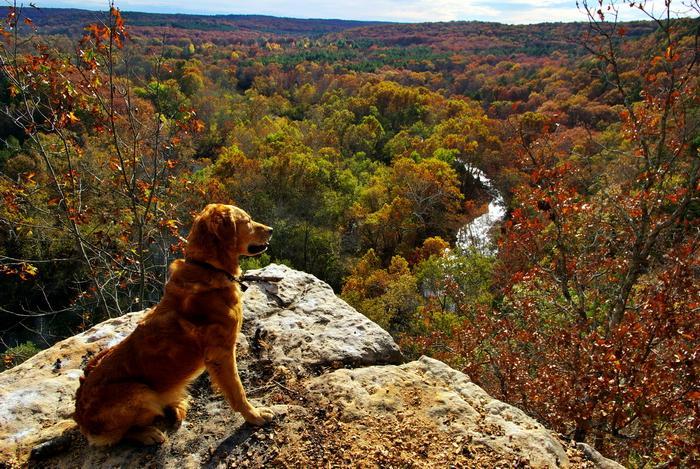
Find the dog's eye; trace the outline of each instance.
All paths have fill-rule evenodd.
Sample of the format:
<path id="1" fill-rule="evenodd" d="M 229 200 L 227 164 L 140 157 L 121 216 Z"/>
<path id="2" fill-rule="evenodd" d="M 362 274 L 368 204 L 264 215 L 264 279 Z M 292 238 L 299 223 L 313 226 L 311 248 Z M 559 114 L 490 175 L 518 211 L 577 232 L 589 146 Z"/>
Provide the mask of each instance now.
<path id="1" fill-rule="evenodd" d="M 237 225 L 244 228 L 251 229 L 252 227 L 252 220 L 248 219 L 243 219 L 238 221 Z"/>

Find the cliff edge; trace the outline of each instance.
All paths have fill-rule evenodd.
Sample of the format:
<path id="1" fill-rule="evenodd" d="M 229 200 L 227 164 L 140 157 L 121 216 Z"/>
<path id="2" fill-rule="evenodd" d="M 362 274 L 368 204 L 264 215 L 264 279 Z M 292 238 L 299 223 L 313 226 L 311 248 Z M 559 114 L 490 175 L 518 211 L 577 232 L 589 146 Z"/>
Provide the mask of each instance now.
<path id="1" fill-rule="evenodd" d="M 463 374 L 428 356 L 406 363 L 390 335 L 334 295 L 330 287 L 315 277 L 277 264 L 245 274 L 250 287 L 244 295 L 244 323 L 239 345 L 239 369 L 250 400 L 272 407 L 277 415 L 270 425 L 260 428 L 250 427 L 212 390 L 206 373 L 191 385 L 192 406 L 180 429 L 166 429 L 168 440 L 160 447 L 141 448 L 124 442 L 108 449 L 89 447 L 70 418 L 74 408 L 74 395 L 84 365 L 94 353 L 119 342 L 131 332 L 144 313 L 133 313 L 104 322 L 83 333 L 67 339 L 42 352 L 17 367 L 0 374 L 0 467 L 264 467 L 272 465 L 287 467 L 354 466 L 367 467 L 622 467 L 600 456 L 594 449 L 565 441 L 516 408 L 493 398 Z"/>

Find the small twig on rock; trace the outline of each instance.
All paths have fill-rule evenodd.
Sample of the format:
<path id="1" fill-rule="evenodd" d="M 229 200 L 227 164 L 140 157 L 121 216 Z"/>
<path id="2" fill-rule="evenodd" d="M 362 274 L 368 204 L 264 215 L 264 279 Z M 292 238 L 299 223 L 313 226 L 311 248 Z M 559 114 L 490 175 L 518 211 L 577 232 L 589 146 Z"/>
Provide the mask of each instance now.
<path id="1" fill-rule="evenodd" d="M 268 383 L 264 385 L 256 388 L 250 389 L 251 390 L 247 391 L 247 394 L 253 395 L 261 391 L 264 391 L 272 387 L 274 385 L 270 383 Z"/>
<path id="2" fill-rule="evenodd" d="M 271 383 L 295 395 L 301 399 L 303 399 L 303 396 L 298 392 L 287 387 L 275 380 L 271 380 Z"/>

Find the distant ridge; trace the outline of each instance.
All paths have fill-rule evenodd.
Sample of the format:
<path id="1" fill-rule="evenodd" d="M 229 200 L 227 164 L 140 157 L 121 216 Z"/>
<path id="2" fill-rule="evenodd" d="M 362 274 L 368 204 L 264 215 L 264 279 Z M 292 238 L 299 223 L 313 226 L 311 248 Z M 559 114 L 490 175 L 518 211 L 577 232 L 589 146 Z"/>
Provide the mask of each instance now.
<path id="1" fill-rule="evenodd" d="M 229 14 L 208 15 L 153 13 L 122 11 L 122 14 L 128 25 L 135 28 L 170 28 L 205 31 L 246 31 L 284 36 L 318 36 L 330 33 L 337 33 L 348 29 L 379 25 L 391 23 L 376 21 L 364 21 L 333 19 L 307 19 L 289 18 L 261 15 Z M 23 15 L 30 18 L 42 34 L 76 34 L 81 32 L 84 26 L 104 17 L 105 11 L 100 11 L 66 8 L 38 8 L 24 7 Z M 0 13 L 5 16 L 9 7 L 1 6 Z"/>

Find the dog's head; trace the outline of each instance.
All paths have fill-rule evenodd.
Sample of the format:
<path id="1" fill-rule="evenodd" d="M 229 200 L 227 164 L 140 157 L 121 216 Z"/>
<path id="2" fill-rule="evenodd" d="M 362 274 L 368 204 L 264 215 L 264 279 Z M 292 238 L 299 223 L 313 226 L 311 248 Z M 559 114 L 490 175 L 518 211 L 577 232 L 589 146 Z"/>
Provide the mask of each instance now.
<path id="1" fill-rule="evenodd" d="M 195 219 L 188 241 L 188 248 L 198 243 L 215 244 L 217 248 L 222 249 L 233 255 L 255 256 L 260 254 L 268 248 L 273 229 L 270 227 L 255 221 L 243 210 L 233 205 L 215 204 L 209 204 L 204 209 Z M 201 249 L 205 246 L 196 246 Z"/>

